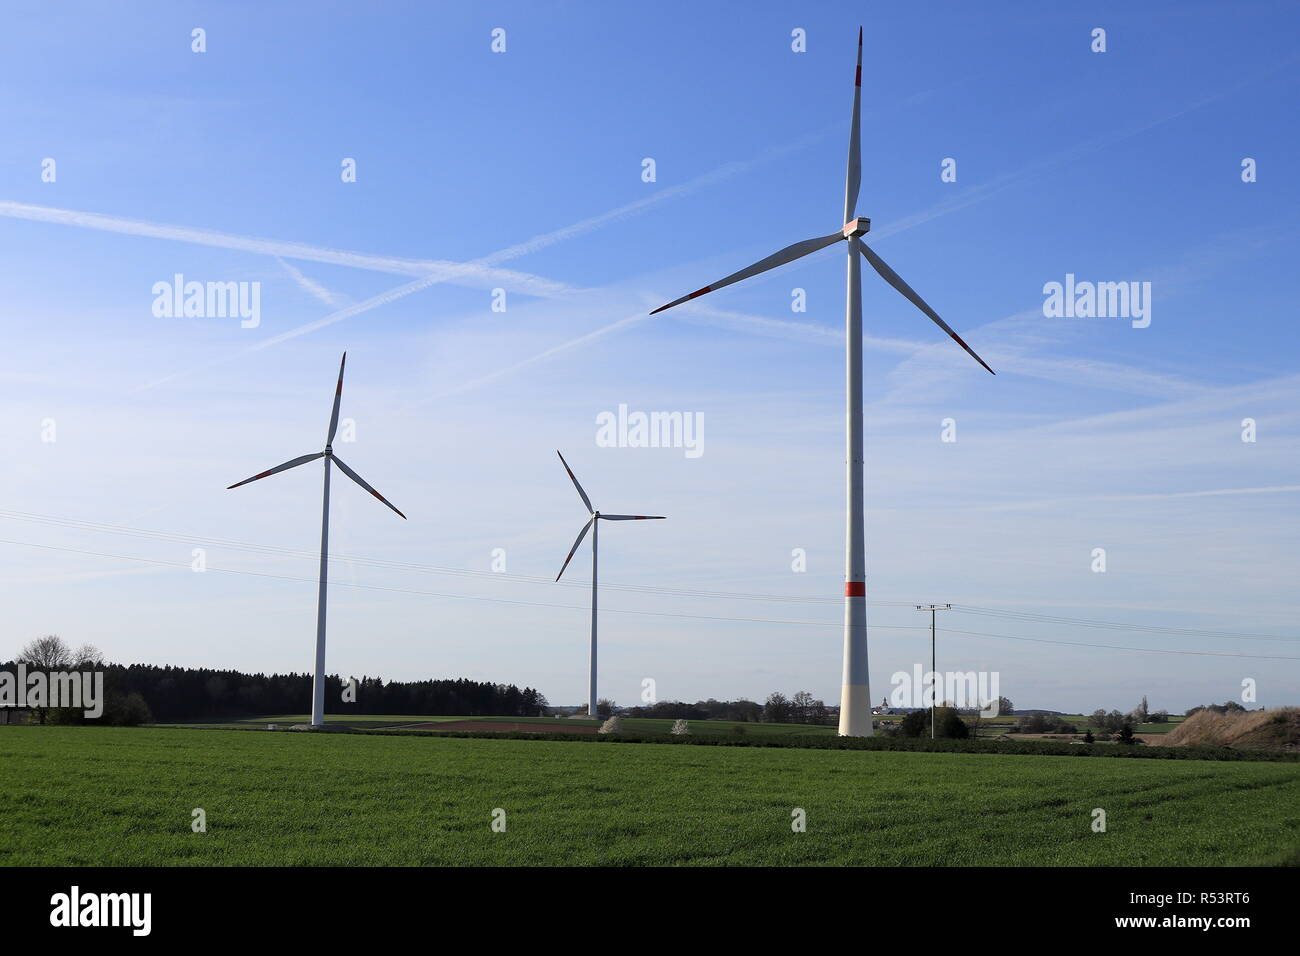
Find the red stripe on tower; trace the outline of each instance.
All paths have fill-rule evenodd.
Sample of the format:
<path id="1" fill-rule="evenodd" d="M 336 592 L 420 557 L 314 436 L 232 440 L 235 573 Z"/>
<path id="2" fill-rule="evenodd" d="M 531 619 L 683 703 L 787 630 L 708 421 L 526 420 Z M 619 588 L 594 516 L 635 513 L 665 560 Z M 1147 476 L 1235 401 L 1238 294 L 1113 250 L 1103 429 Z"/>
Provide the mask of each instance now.
<path id="1" fill-rule="evenodd" d="M 866 589 L 865 582 L 846 582 L 845 587 L 845 597 L 866 597 Z"/>

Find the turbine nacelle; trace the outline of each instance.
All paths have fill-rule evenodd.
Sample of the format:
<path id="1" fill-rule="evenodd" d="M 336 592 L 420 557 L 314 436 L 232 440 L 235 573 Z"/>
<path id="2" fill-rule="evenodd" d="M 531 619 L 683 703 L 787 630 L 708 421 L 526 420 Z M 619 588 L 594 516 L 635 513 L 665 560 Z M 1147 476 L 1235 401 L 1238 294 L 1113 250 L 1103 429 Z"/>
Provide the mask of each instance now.
<path id="1" fill-rule="evenodd" d="M 846 239 L 853 237 L 864 235 L 869 232 L 870 226 L 870 219 L 866 217 L 858 217 L 845 224 L 842 228 L 841 235 Z"/>

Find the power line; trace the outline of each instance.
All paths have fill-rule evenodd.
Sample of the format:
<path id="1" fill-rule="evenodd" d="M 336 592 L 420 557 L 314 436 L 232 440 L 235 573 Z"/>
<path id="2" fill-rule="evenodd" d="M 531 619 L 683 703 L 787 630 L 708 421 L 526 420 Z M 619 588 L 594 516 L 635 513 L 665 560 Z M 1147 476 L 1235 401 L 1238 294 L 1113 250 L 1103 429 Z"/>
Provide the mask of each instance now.
<path id="1" fill-rule="evenodd" d="M 520 606 L 589 611 L 589 606 L 568 605 L 424 590 L 389 586 L 337 581 L 329 581 L 329 587 L 343 587 Z M 803 626 L 841 627 L 842 623 L 830 621 L 809 621 L 705 615 L 604 607 L 601 611 L 668 617 L 746 623 L 761 623 Z M 17 541 L 9 539 L 0 539 L 0 543 L 100 557 L 134 561 L 157 566 L 193 570 L 190 563 L 179 562 Z M 319 580 L 245 569 L 223 568 L 206 564 L 205 570 L 229 574 L 237 574 L 318 585 Z"/>
<path id="2" fill-rule="evenodd" d="M 957 604 L 953 609 L 963 613 L 1036 623 L 1062 624 L 1071 626 L 1090 627 L 1109 629 L 1145 631 L 1201 637 L 1277 641 L 1293 641 L 1297 638 L 1265 635 L 1242 632 L 1231 632 L 1099 621 L 1040 614 L 1032 612 L 1014 611 Z"/>
<path id="3" fill-rule="evenodd" d="M 1123 646 L 1054 640 L 959 630 L 944 628 L 945 633 L 1001 639 L 1094 648 L 1139 651 L 1157 653 L 1271 660 L 1300 661 L 1300 657 L 1256 655 L 1216 652 L 1195 651 L 1165 648 L 1136 648 Z"/>
<path id="4" fill-rule="evenodd" d="M 264 545 L 172 532 L 147 530 L 60 517 L 5 511 L 0 511 L 0 518 L 28 521 L 72 529 L 175 541 L 189 545 L 199 544 L 263 554 L 317 560 L 319 552 Z M 545 577 L 435 566 L 343 554 L 329 555 L 331 562 L 345 561 L 366 566 L 423 573 L 433 573 L 554 586 L 557 582 Z M 634 585 L 605 584 L 610 589 L 630 592 L 663 593 L 700 598 L 819 604 L 839 606 L 842 599 L 787 595 L 778 595 Z M 910 602 L 871 602 L 877 606 L 910 606 Z M 559 586 L 586 588 L 584 583 L 560 581 Z"/>
<path id="5" fill-rule="evenodd" d="M 1300 657 L 1254 655 L 1083 643 L 977 632 L 944 628 L 945 633 L 988 638 L 1126 651 L 1270 660 L 1300 661 Z M 336 581 L 331 586 L 399 593 L 518 606 L 587 611 L 589 607 L 519 600 Z M 808 621 L 704 615 L 606 607 L 602 611 L 662 617 L 741 623 L 758 623 L 794 626 L 843 627 L 841 621 Z M 190 569 L 191 564 L 11 540 L 0 538 L 0 544 L 5 544 L 145 563 L 157 566 Z M 317 585 L 316 579 L 248 570 L 207 566 L 206 571 L 243 575 Z M 873 630 L 926 630 L 925 626 L 875 625 Z"/>
<path id="6" fill-rule="evenodd" d="M 70 529 L 174 541 L 191 545 L 197 544 L 275 556 L 317 560 L 318 552 L 272 546 L 173 532 L 142 529 L 64 517 L 0 510 L 0 518 L 45 524 Z M 952 609 L 961 613 L 1032 623 L 1221 639 L 1295 642 L 1300 638 L 1294 637 L 1101 621 L 961 604 L 955 604 Z M 842 599 L 821 597 L 706 590 L 644 585 L 622 585 L 609 583 L 607 588 L 628 593 L 662 594 L 704 599 L 839 606 Z M 436 566 L 351 555 L 330 555 L 330 561 L 343 561 L 370 567 L 419 573 L 441 574 L 499 581 L 555 586 L 556 582 L 546 577 Z M 872 607 L 915 607 L 914 601 L 868 601 Z M 560 580 L 559 586 L 586 589 L 585 584 Z M 728 618 L 732 620 L 767 620 L 744 618 Z M 819 625 L 823 622 L 801 622 Z"/>

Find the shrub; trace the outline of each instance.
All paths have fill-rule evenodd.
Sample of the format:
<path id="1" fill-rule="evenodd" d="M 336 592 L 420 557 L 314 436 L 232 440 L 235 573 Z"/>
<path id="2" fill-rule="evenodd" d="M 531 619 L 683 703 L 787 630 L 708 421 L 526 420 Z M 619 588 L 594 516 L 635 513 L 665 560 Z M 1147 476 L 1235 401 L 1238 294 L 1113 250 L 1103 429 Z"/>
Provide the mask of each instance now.
<path id="1" fill-rule="evenodd" d="M 152 722 L 153 718 L 147 703 L 141 694 L 137 692 L 132 692 L 125 697 L 110 700 L 106 709 L 106 716 L 111 724 L 122 726 L 137 726 L 141 724 Z"/>
<path id="2" fill-rule="evenodd" d="M 969 728 L 954 708 L 948 707 L 938 707 L 935 712 L 935 737 L 949 739 L 966 739 L 970 736 Z M 899 721 L 893 735 L 898 737 L 915 738 L 930 737 L 930 712 L 926 710 L 916 710 L 908 713 Z"/>
<path id="3" fill-rule="evenodd" d="M 1026 734 L 1072 734 L 1077 733 L 1077 728 L 1056 715 L 1029 715 L 1020 718 L 1011 732 Z"/>
<path id="4" fill-rule="evenodd" d="M 685 719 L 676 719 L 671 728 L 671 733 L 674 735 L 686 735 L 690 733 L 688 723 Z"/>
<path id="5" fill-rule="evenodd" d="M 928 735 L 928 712 L 919 710 L 907 713 L 897 725 L 897 736 L 909 738 L 915 738 Z"/>
<path id="6" fill-rule="evenodd" d="M 744 736 L 729 734 L 706 734 L 681 736 L 628 734 L 602 735 L 484 731 L 435 731 L 354 729 L 344 732 L 363 735 L 471 738 L 501 740 L 545 740 L 582 745 L 639 745 L 644 744 L 814 749 L 827 750 L 874 750 L 948 753 L 1038 755 L 1108 758 L 1187 759 L 1195 760 L 1284 762 L 1300 765 L 1300 751 L 1240 749 L 1210 746 L 1082 747 L 1072 742 L 1053 740 L 998 739 L 954 740 L 907 739 L 878 736 L 868 738 L 791 734 Z M 222 728 L 211 732 L 265 732 L 259 730 Z"/>
<path id="7" fill-rule="evenodd" d="M 969 728 L 954 708 L 944 707 L 937 709 L 935 713 L 935 737 L 947 739 L 967 739 L 969 735 Z"/>

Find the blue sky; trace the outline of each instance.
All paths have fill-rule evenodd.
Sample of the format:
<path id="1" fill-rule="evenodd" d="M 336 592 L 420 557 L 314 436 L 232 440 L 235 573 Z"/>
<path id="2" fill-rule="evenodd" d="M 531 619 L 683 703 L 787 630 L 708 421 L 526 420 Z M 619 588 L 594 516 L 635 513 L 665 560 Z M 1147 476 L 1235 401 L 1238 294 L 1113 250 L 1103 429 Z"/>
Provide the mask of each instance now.
<path id="1" fill-rule="evenodd" d="M 553 454 L 560 447 L 601 509 L 668 514 L 669 521 L 606 528 L 600 562 L 603 592 L 601 694 L 630 705 L 651 677 L 661 698 L 764 696 L 774 688 L 838 699 L 843 567 L 843 259 L 839 246 L 650 320 L 649 309 L 793 242 L 839 228 L 856 27 L 865 23 L 862 214 L 873 219 L 871 243 L 1000 374 L 992 379 L 874 274 L 864 275 L 868 578 L 873 697 L 885 696 L 893 672 L 929 658 L 919 601 L 992 609 L 997 617 L 954 611 L 941 618 L 941 669 L 994 669 L 1019 707 L 1131 707 L 1142 694 L 1170 710 L 1237 696 L 1251 677 L 1264 704 L 1293 703 L 1300 688 L 1297 358 L 1292 276 L 1300 239 L 1297 225 L 1295 4 L 1094 4 L 1068 10 L 1024 4 L 722 5 L 715 4 L 135 4 L 129 17 L 93 4 L 12 10 L 0 39 L 0 249 L 0 430 L 11 465 L 0 474 L 0 577 L 5 653 L 47 631 L 99 645 L 111 658 L 263 670 L 308 669 L 313 641 L 320 474 L 314 465 L 227 493 L 225 485 L 321 445 L 339 353 L 350 353 L 343 408 L 358 436 L 339 453 L 411 518 L 404 523 L 351 485 L 335 483 L 329 669 L 397 678 L 462 675 L 538 686 L 555 702 L 578 702 L 585 691 L 587 554 L 550 585 L 584 514 Z M 152 286 L 178 273 L 194 280 L 261 283 L 261 321 L 154 317 Z M 1152 323 L 1043 317 L 1044 282 L 1151 281 Z M 619 407 L 702 414 L 705 450 L 597 447 L 596 415 Z M 423 276 L 441 281 L 301 334 L 288 334 Z M 1122 630 L 1011 618 L 1009 613 L 1118 623 Z M 1242 158 L 1257 160 L 1258 182 L 1241 182 Z M 192 28 L 206 29 L 207 53 L 191 52 Z M 1090 52 L 1093 28 L 1107 30 L 1107 52 Z M 956 419 L 957 442 L 940 442 L 942 419 Z M 357 182 L 340 181 L 343 158 L 357 160 Z M 495 548 L 505 549 L 507 574 L 489 571 Z M 1090 570 L 1096 547 L 1107 549 L 1107 573 Z M 957 159 L 957 182 L 939 179 L 946 157 Z M 1257 442 L 1240 440 L 1245 417 L 1257 420 Z M 492 29 L 506 30 L 506 52 L 490 51 Z M 791 311 L 793 288 L 806 290 L 807 312 Z M 807 572 L 790 570 L 794 548 L 807 552 Z M 793 29 L 806 30 L 807 52 L 791 51 Z M 189 570 L 197 546 L 214 571 Z"/>

